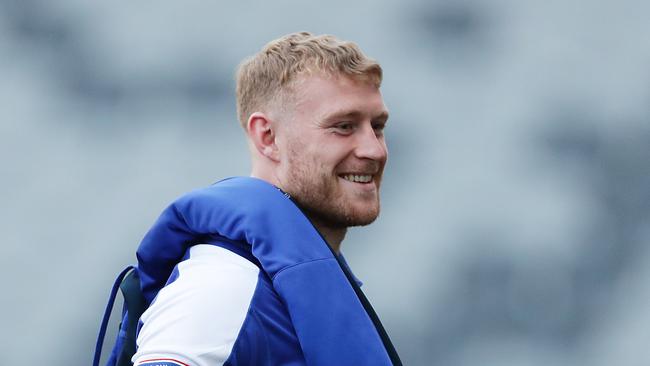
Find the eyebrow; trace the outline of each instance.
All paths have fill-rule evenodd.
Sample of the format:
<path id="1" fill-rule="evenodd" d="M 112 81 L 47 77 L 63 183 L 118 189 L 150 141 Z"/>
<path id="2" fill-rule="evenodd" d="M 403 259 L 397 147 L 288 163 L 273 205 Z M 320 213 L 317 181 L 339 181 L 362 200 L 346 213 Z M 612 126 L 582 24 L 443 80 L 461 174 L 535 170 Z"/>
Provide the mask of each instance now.
<path id="1" fill-rule="evenodd" d="M 327 118 L 328 121 L 334 121 L 334 120 L 350 118 L 351 119 L 358 119 L 362 117 L 364 113 L 357 111 L 339 111 L 341 112 L 336 112 Z M 380 113 L 372 116 L 371 121 L 380 121 L 385 123 L 389 117 L 388 111 L 384 110 Z"/>

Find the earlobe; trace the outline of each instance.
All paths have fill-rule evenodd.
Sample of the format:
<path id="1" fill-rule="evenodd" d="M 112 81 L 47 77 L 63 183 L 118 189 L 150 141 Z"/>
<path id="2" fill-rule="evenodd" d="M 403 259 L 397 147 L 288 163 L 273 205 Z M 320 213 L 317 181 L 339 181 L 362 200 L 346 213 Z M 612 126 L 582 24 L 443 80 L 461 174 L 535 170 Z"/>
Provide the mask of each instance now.
<path id="1" fill-rule="evenodd" d="M 273 161 L 279 161 L 279 155 L 276 143 L 275 127 L 271 119 L 261 112 L 254 112 L 249 118 L 247 124 L 247 133 L 256 149 L 261 155 L 266 157 Z"/>
<path id="2" fill-rule="evenodd" d="M 270 146 L 265 146 L 262 152 L 264 156 L 265 156 L 273 160 L 277 160 L 276 157 L 276 149 Z"/>

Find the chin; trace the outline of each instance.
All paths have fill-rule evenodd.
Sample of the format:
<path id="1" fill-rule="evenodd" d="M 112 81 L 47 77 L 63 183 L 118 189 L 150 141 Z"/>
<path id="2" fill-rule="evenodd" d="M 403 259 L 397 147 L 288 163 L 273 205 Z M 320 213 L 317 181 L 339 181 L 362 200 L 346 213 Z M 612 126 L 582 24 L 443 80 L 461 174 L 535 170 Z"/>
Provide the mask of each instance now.
<path id="1" fill-rule="evenodd" d="M 329 205 L 323 201 L 321 205 L 307 205 L 303 206 L 308 216 L 313 218 L 325 225 L 335 228 L 344 228 L 358 226 L 365 226 L 370 224 L 375 221 L 379 214 L 379 203 L 370 205 L 362 205 L 356 207 L 352 205 L 338 204 L 330 202 Z"/>
<path id="2" fill-rule="evenodd" d="M 369 225 L 375 221 L 378 216 L 379 215 L 374 215 L 376 216 L 369 217 L 365 217 L 351 220 L 348 224 L 347 227 L 358 227 L 365 226 Z"/>
<path id="3" fill-rule="evenodd" d="M 376 220 L 379 215 L 380 210 L 379 203 L 375 203 L 369 207 L 364 204 L 364 207 L 354 208 L 354 207 L 349 209 L 345 216 L 348 224 L 347 226 L 365 226 L 370 224 Z"/>

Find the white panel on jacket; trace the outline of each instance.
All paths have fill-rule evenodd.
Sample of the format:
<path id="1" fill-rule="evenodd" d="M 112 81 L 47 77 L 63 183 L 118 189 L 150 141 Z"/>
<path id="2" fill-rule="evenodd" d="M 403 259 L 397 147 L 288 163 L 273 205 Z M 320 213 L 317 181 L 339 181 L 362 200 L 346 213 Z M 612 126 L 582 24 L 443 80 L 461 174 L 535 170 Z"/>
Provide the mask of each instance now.
<path id="1" fill-rule="evenodd" d="M 258 267 L 246 259 L 228 250 L 210 244 L 200 244 L 190 248 L 190 258 L 178 264 L 179 277 L 160 291 L 152 304 L 141 317 L 143 324 L 137 339 L 138 350 L 133 358 L 134 364 L 155 359 L 166 359 L 177 360 L 181 364 L 201 366 L 222 365 L 229 356 L 246 316 L 257 284 L 259 271 Z"/>

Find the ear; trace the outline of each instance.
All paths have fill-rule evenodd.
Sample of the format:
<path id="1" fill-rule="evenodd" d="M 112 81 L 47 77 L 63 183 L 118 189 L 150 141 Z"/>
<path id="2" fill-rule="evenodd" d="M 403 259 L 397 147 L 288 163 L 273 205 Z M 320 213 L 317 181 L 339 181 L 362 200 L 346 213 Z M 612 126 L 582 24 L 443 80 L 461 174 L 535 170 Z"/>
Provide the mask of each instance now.
<path id="1" fill-rule="evenodd" d="M 275 126 L 270 118 L 266 115 L 260 112 L 255 112 L 248 118 L 246 129 L 248 135 L 254 146 L 261 155 L 266 157 L 273 161 L 278 162 L 279 160 L 279 153 L 276 141 L 276 135 Z"/>

